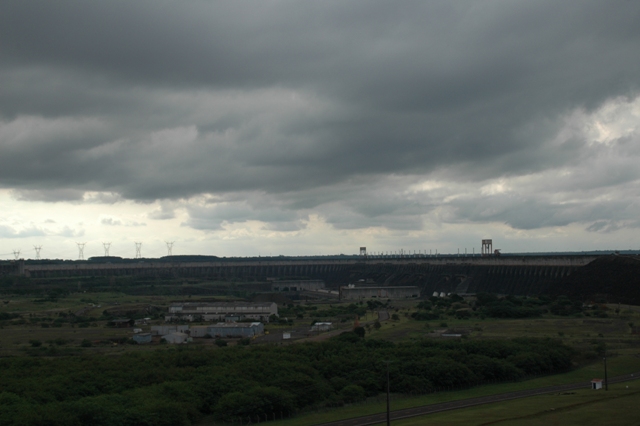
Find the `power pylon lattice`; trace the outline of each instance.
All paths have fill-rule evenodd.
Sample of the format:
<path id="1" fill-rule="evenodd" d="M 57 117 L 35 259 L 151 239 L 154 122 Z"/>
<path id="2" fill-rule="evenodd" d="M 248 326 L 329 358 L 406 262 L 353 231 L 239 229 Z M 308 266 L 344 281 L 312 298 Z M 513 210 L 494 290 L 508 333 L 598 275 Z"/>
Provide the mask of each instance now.
<path id="1" fill-rule="evenodd" d="M 109 257 L 110 256 L 109 253 L 111 243 L 109 242 L 105 243 L 104 241 L 103 243 L 104 251 L 104 255 L 105 257 Z"/>
<path id="2" fill-rule="evenodd" d="M 167 256 L 172 256 L 172 249 L 174 242 L 175 241 L 170 241 L 172 242 L 165 242 L 167 246 Z"/>
<path id="3" fill-rule="evenodd" d="M 84 260 L 84 248 L 86 244 L 87 243 L 76 243 L 78 247 L 79 252 L 78 259 L 80 260 Z"/>
<path id="4" fill-rule="evenodd" d="M 36 260 L 40 260 L 40 253 L 42 246 L 34 246 L 34 249 L 36 253 Z"/>
<path id="5" fill-rule="evenodd" d="M 142 258 L 141 254 L 141 250 L 142 242 L 134 242 L 136 250 L 136 253 L 135 258 L 138 259 Z"/>
<path id="6" fill-rule="evenodd" d="M 13 252 L 15 259 L 15 260 L 19 260 L 20 256 L 20 250 L 15 250 L 14 248 Z"/>

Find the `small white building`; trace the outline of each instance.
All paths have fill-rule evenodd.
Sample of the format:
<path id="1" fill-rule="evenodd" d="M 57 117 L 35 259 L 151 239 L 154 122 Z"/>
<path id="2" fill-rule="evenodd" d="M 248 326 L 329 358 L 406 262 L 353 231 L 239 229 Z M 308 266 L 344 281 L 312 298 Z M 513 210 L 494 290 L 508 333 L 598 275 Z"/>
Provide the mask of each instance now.
<path id="1" fill-rule="evenodd" d="M 173 332 L 175 333 L 168 334 L 162 337 L 168 342 L 166 343 L 175 344 L 182 344 L 187 343 L 187 340 L 189 336 L 185 333 L 179 332 Z"/>
<path id="2" fill-rule="evenodd" d="M 597 390 L 602 389 L 603 381 L 602 379 L 593 379 L 591 382 L 591 386 L 593 390 Z"/>
<path id="3" fill-rule="evenodd" d="M 312 331 L 327 331 L 331 330 L 332 326 L 332 322 L 316 322 L 311 328 Z"/>

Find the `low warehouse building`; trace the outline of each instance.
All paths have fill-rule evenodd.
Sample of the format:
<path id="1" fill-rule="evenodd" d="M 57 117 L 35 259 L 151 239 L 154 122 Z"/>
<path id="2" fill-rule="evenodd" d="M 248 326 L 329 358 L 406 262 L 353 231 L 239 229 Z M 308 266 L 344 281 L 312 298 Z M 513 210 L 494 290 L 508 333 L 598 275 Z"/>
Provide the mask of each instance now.
<path id="1" fill-rule="evenodd" d="M 180 332 L 176 332 L 163 336 L 167 343 L 174 344 L 180 344 L 187 343 L 188 335 L 184 333 Z"/>
<path id="2" fill-rule="evenodd" d="M 228 316 L 265 322 L 268 322 L 271 315 L 278 315 L 277 304 L 272 302 L 260 303 L 228 302 L 219 302 L 215 303 L 173 303 L 169 308 L 169 315 L 173 317 L 180 317 L 191 316 L 194 318 L 200 317 L 206 321 L 224 321 Z"/>
<path id="3" fill-rule="evenodd" d="M 189 332 L 190 336 L 193 337 L 198 338 L 205 337 L 209 334 L 208 330 L 210 326 L 209 326 L 203 325 L 205 326 L 194 326 L 190 327 Z"/>
<path id="4" fill-rule="evenodd" d="M 169 325 L 167 326 L 151 326 L 151 334 L 154 336 L 162 336 L 167 335 L 171 333 L 178 332 L 184 332 L 189 329 L 189 325 Z"/>
<path id="5" fill-rule="evenodd" d="M 340 300 L 357 300 L 374 298 L 389 299 L 399 299 L 416 298 L 420 296 L 420 289 L 415 286 L 400 286 L 378 287 L 356 287 L 352 285 L 340 287 Z"/>
<path id="6" fill-rule="evenodd" d="M 314 331 L 328 331 L 332 329 L 332 323 L 330 322 L 317 322 L 311 326 L 311 330 Z"/>
<path id="7" fill-rule="evenodd" d="M 293 292 L 302 291 L 316 291 L 325 288 L 325 282 L 322 280 L 283 280 L 281 281 L 274 281 L 271 286 L 272 291 L 289 291 Z"/>
<path id="8" fill-rule="evenodd" d="M 257 322 L 252 323 L 220 323 L 208 327 L 208 334 L 212 337 L 251 337 L 265 333 L 264 332 L 264 324 Z"/>

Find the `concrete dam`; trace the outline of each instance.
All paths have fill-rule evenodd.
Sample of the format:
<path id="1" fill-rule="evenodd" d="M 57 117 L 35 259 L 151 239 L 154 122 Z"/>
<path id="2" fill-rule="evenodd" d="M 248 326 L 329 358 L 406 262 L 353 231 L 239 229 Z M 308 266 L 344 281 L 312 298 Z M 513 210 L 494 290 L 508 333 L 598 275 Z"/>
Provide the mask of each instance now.
<path id="1" fill-rule="evenodd" d="M 343 259 L 312 259 L 254 260 L 233 259 L 210 262 L 171 262 L 158 260 L 132 261 L 117 263 L 66 262 L 56 263 L 44 263 L 17 261 L 3 267 L 2 272 L 38 279 L 62 277 L 148 276 L 163 278 L 185 278 L 189 277 L 224 281 L 231 280 L 254 282 L 288 279 L 323 279 L 330 289 L 351 283 L 361 286 L 419 286 L 422 296 L 429 296 L 435 292 L 455 293 L 459 294 L 485 292 L 522 295 L 543 293 L 577 270 L 594 260 L 597 256 L 561 256 L 439 257 L 371 258 L 354 256 Z"/>

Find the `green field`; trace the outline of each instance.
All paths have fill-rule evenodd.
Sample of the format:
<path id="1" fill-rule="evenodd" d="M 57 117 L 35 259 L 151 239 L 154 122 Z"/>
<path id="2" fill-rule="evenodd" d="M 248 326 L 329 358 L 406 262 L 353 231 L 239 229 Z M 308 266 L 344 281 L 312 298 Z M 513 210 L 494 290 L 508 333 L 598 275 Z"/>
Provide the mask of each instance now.
<path id="1" fill-rule="evenodd" d="M 519 382 L 491 384 L 463 390 L 436 393 L 415 397 L 408 397 L 400 395 L 392 395 L 391 402 L 391 410 L 397 410 L 452 401 L 557 385 L 581 382 L 603 377 L 604 371 L 602 363 L 594 363 L 567 373 L 537 378 Z M 294 418 L 268 423 L 274 426 L 311 426 L 333 421 L 386 412 L 386 400 L 383 396 L 362 403 L 335 409 L 329 409 L 301 414 Z M 628 350 L 608 360 L 608 375 L 613 376 L 640 371 L 640 350 Z M 436 424 L 442 424 L 437 421 L 432 422 L 431 418 L 435 416 L 452 416 L 455 411 L 449 411 L 442 414 L 436 414 L 420 417 L 415 419 L 423 419 L 421 423 L 406 423 L 411 425 Z M 626 385 L 631 390 L 640 391 L 640 381 L 610 386 L 610 392 L 615 389 L 626 392 Z M 538 396 L 502 403 L 492 404 L 485 406 L 500 406 L 526 400 L 537 401 L 530 404 L 534 408 L 545 398 L 550 396 Z M 575 391 L 577 395 L 598 396 L 604 393 L 587 390 Z M 460 418 L 455 422 L 446 424 L 465 424 L 466 419 Z M 214 425 L 213 421 L 203 421 L 200 426 Z M 484 406 L 479 406 L 458 411 L 479 410 Z M 640 401 L 640 395 L 636 395 L 634 400 Z M 393 424 L 405 424 L 394 420 Z M 517 408 L 513 411 L 518 412 Z"/>
<path id="2" fill-rule="evenodd" d="M 439 413 L 407 419 L 392 421 L 395 426 L 420 426 L 430 424 L 445 426 L 454 425 L 483 426 L 488 425 L 516 426 L 581 425 L 600 425 L 637 426 L 640 422 L 640 412 L 637 408 L 640 403 L 640 382 L 629 382 L 610 386 L 610 391 L 583 390 L 539 396 Z"/>
<path id="3" fill-rule="evenodd" d="M 279 304 L 282 322 L 269 324 L 267 328 L 273 335 L 283 330 L 307 329 L 314 320 L 331 321 L 338 329 L 333 335 L 353 328 L 356 309 L 359 314 L 359 324 L 366 329 L 365 338 L 387 340 L 397 343 L 427 338 L 440 339 L 439 333 L 461 334 L 463 340 L 496 340 L 524 337 L 537 338 L 554 338 L 576 349 L 571 372 L 508 383 L 485 384 L 467 389 L 444 391 L 414 397 L 397 394 L 391 396 L 393 410 L 527 389 L 584 381 L 603 377 L 602 354 L 606 346 L 610 376 L 640 371 L 640 336 L 632 334 L 633 324 L 640 324 L 640 311 L 632 307 L 610 306 L 603 317 L 586 314 L 559 316 L 548 314 L 532 318 L 510 319 L 488 318 L 475 315 L 468 319 L 461 319 L 451 315 L 443 315 L 438 320 L 420 321 L 411 318 L 416 311 L 416 301 L 393 301 L 372 309 L 365 304 L 341 303 L 335 300 Z M 151 325 L 164 324 L 164 315 L 171 302 L 221 299 L 229 296 L 193 295 L 133 295 L 118 291 L 91 291 L 79 290 L 52 297 L 46 294 L 4 294 L 0 306 L 0 314 L 17 314 L 21 317 L 0 321 L 0 356 L 49 356 L 114 354 L 126 352 L 176 350 L 172 346 L 120 344 L 133 336 L 131 328 L 109 328 L 105 311 L 111 312 L 111 317 L 153 318 L 148 324 L 140 326 L 146 332 Z M 595 420 L 615 419 L 614 424 L 640 424 L 637 420 L 627 420 L 624 416 L 609 414 L 609 407 L 615 407 L 616 414 L 628 406 L 638 403 L 637 384 L 615 385 L 609 393 L 581 391 L 564 395 L 541 396 L 398 421 L 393 424 L 571 424 L 572 419 L 580 419 L 577 424 L 595 424 Z M 384 397 L 380 396 L 339 408 L 327 408 L 320 404 L 308 407 L 293 419 L 271 422 L 275 426 L 309 426 L 330 421 L 384 412 L 386 408 Z M 182 286 L 230 285 L 228 283 L 176 283 L 164 283 L 164 292 L 173 286 L 177 293 Z M 191 345 L 219 350 L 212 339 L 196 339 Z M 82 319 L 82 323 L 58 322 L 70 315 Z M 376 324 L 380 310 L 394 317 Z M 321 340 L 329 336 L 320 334 L 302 340 Z M 200 425 L 214 424 L 212 420 L 205 419 Z M 93 342 L 87 347 L 82 343 L 87 341 Z"/>

